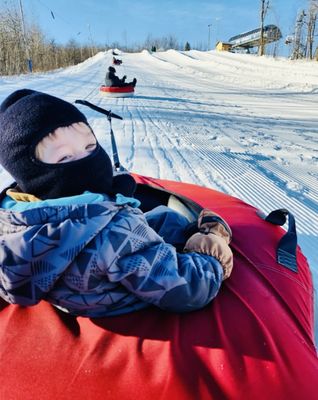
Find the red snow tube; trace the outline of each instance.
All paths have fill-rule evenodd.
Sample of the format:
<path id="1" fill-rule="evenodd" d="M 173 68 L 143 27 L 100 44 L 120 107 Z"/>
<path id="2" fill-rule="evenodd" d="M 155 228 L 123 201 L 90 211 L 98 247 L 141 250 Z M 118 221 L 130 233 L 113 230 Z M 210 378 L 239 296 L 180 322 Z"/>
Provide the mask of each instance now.
<path id="1" fill-rule="evenodd" d="M 108 95 L 112 97 L 126 97 L 133 96 L 134 94 L 134 86 L 116 87 L 108 87 L 103 85 L 100 87 L 100 91 L 104 94 Z"/>
<path id="2" fill-rule="evenodd" d="M 317 399 L 318 363 L 313 340 L 313 290 L 310 271 L 304 255 L 297 249 L 297 273 L 275 262 L 275 248 L 284 231 L 259 217 L 255 209 L 238 199 L 213 190 L 179 182 L 165 181 L 136 176 L 142 190 L 150 189 L 156 197 L 153 187 L 159 187 L 158 198 L 166 196 L 168 191 L 187 197 L 202 206 L 213 209 L 228 221 L 233 231 L 234 268 L 231 277 L 223 284 L 217 297 L 202 310 L 184 314 L 168 313 L 153 307 L 123 316 L 93 319 L 72 317 L 56 309 L 44 301 L 35 306 L 27 308 L 1 303 L 0 322 L 0 399 L 47 400 L 81 399 L 108 400 L 151 400 L 155 399 L 206 400 L 214 399 L 257 400 L 312 400 Z"/>

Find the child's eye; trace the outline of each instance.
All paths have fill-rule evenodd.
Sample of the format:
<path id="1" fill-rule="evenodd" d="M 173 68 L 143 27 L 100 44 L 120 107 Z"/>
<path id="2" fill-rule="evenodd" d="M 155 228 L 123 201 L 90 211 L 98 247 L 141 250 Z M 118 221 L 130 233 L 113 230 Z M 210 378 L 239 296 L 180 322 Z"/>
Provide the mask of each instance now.
<path id="1" fill-rule="evenodd" d="M 69 161 L 72 157 L 71 155 L 67 155 L 62 157 L 58 160 L 58 163 L 61 163 Z"/>
<path id="2" fill-rule="evenodd" d="M 94 150 L 96 147 L 96 143 L 90 143 L 92 144 L 88 144 L 86 147 L 86 150 Z"/>

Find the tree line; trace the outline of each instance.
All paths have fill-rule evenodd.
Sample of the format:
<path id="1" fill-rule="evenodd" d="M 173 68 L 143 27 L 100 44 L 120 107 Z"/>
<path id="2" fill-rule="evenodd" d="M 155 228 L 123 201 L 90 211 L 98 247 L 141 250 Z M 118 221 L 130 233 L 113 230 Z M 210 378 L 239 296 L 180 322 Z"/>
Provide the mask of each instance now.
<path id="1" fill-rule="evenodd" d="M 297 59 L 305 58 L 310 59 L 316 58 L 318 61 L 318 46 L 314 52 L 314 43 L 316 35 L 316 31 L 318 12 L 318 0 L 309 0 L 308 5 L 308 9 L 302 9 L 298 14 L 296 20 L 294 36 L 287 38 L 287 44 L 292 44 L 292 50 L 291 59 Z"/>
<path id="2" fill-rule="evenodd" d="M 189 42 L 182 44 L 172 35 L 154 38 L 149 34 L 142 45 L 138 44 L 128 47 L 116 42 L 109 45 L 96 45 L 92 43 L 88 45 L 81 45 L 72 38 L 66 45 L 57 44 L 54 39 L 49 40 L 38 25 L 34 23 L 24 26 L 21 20 L 21 16 L 17 9 L 11 6 L 0 10 L 0 75 L 11 75 L 29 72 L 30 68 L 34 71 L 46 71 L 77 64 L 100 52 L 112 48 L 120 48 L 126 52 L 140 51 L 145 48 L 152 51 L 172 49 L 181 50 L 190 50 L 191 46 Z M 313 46 L 315 35 L 318 10 L 318 0 L 308 0 L 309 8 L 298 16 L 294 35 L 290 36 L 290 43 L 293 47 L 291 58 L 314 58 L 314 51 Z M 206 44 L 198 43 L 193 48 L 204 50 Z M 270 1 L 261 0 L 262 7 L 268 8 Z M 263 19 L 266 13 L 262 13 Z M 307 29 L 307 35 L 304 34 Z"/>
<path id="3" fill-rule="evenodd" d="M 54 40 L 48 40 L 40 27 L 33 23 L 24 27 L 21 20 L 21 16 L 17 9 L 13 8 L 4 10 L 0 10 L 0 75 L 11 75 L 15 74 L 26 73 L 31 70 L 35 72 L 40 71 L 46 71 L 77 64 L 93 56 L 99 52 L 112 48 L 120 48 L 126 51 L 140 51 L 145 48 L 154 50 L 181 49 L 182 47 L 174 36 L 170 35 L 159 38 L 154 38 L 149 35 L 143 45 L 136 45 L 132 48 L 124 48 L 120 44 L 115 42 L 110 45 L 81 45 L 72 38 L 66 45 L 57 44 Z M 190 44 L 187 42 L 185 46 L 187 51 L 190 49 Z"/>
<path id="4" fill-rule="evenodd" d="M 48 40 L 40 28 L 34 24 L 30 25 L 24 32 L 21 22 L 21 18 L 17 10 L 13 9 L 0 11 L 0 75 L 9 75 L 29 72 L 31 62 L 34 71 L 46 71 L 79 63 L 101 51 L 101 47 L 95 46 L 80 46 L 75 40 L 71 40 L 65 45 L 57 45 L 54 40 Z"/>

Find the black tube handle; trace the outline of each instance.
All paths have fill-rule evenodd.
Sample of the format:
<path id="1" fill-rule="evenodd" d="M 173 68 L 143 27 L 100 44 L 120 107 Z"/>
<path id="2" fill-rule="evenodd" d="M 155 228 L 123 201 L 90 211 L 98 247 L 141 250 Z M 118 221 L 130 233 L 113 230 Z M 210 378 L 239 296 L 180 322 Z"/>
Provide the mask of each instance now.
<path id="1" fill-rule="evenodd" d="M 109 117 L 122 120 L 123 118 L 120 116 L 102 108 L 91 103 L 85 100 L 82 100 L 78 99 L 74 102 L 78 104 L 84 105 L 92 109 Z"/>

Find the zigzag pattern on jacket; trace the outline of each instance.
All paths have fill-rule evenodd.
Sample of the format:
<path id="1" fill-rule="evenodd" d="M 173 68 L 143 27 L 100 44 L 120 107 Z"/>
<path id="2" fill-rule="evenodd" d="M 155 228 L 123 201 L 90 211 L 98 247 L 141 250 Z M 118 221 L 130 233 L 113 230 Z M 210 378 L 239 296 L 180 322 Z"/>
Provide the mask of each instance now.
<path id="1" fill-rule="evenodd" d="M 162 238 L 148 225 L 141 211 L 127 206 L 119 206 L 109 201 L 103 203 L 60 207 L 46 207 L 20 212 L 0 211 L 0 295 L 8 302 L 27 306 L 36 304 L 43 299 L 62 309 L 75 315 L 90 316 L 101 316 L 116 315 L 147 307 L 150 303 L 170 310 L 183 311 L 198 308 L 215 296 L 222 282 L 222 271 L 218 263 L 212 257 L 193 254 L 177 254 L 174 247 L 163 242 Z"/>

